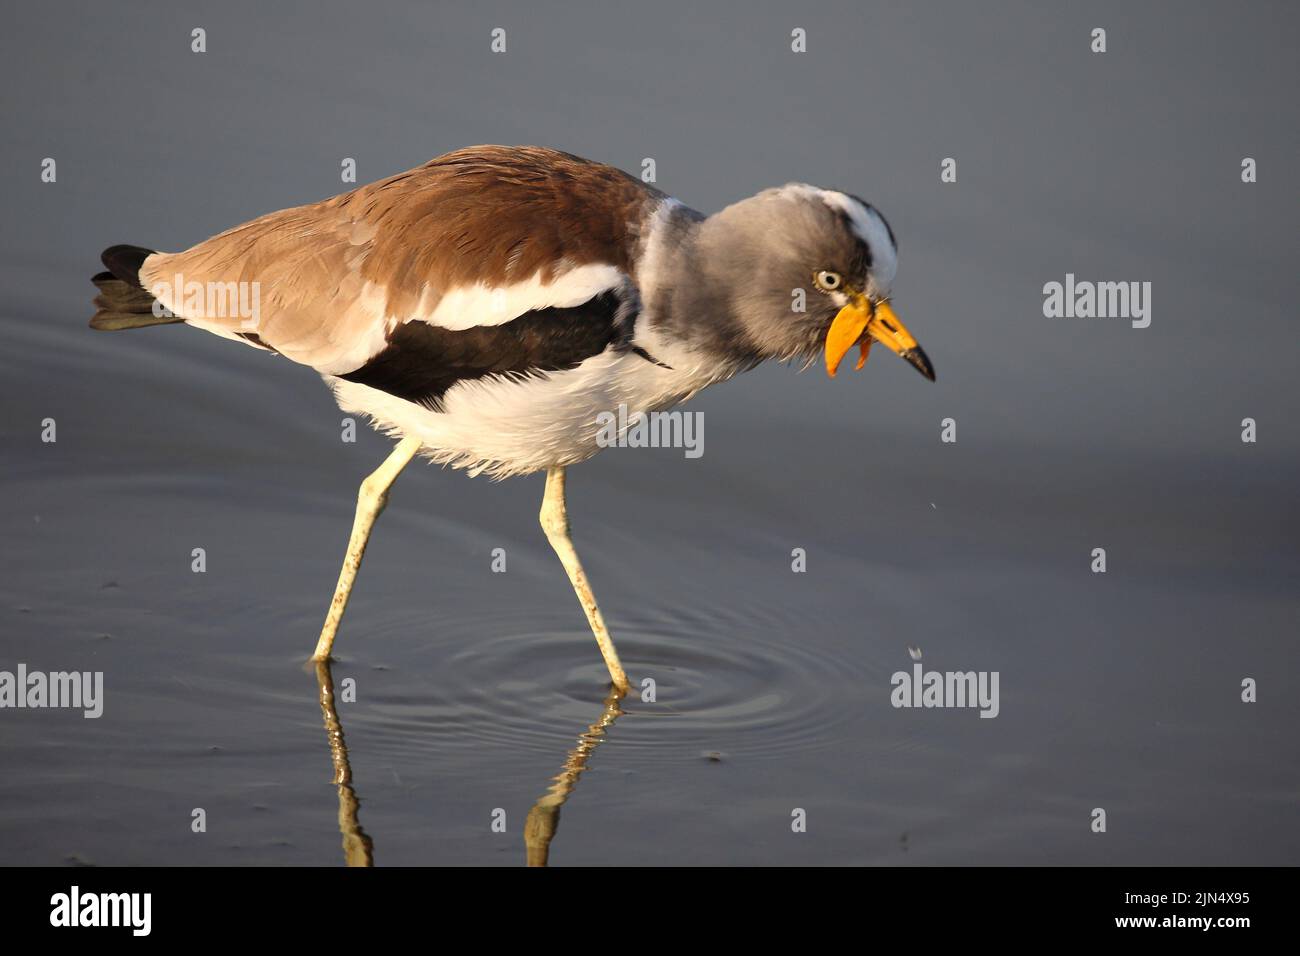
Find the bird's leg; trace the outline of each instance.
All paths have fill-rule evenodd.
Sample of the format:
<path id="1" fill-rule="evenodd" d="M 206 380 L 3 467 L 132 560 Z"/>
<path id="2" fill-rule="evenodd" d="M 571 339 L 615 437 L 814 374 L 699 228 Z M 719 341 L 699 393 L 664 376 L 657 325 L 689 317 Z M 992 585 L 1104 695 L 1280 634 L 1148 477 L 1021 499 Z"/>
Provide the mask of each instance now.
<path id="1" fill-rule="evenodd" d="M 406 437 L 396 447 L 384 463 L 361 483 L 352 531 L 332 601 L 312 659 L 316 661 L 329 660 L 338 626 L 343 615 L 375 521 L 386 505 L 389 489 L 396 478 L 418 451 L 422 443 L 418 438 Z"/>
<path id="2" fill-rule="evenodd" d="M 548 469 L 544 497 L 539 517 L 542 528 L 564 567 L 586 615 L 615 687 L 626 693 L 630 687 L 613 642 L 570 537 L 565 494 L 565 468 L 561 466 Z"/>

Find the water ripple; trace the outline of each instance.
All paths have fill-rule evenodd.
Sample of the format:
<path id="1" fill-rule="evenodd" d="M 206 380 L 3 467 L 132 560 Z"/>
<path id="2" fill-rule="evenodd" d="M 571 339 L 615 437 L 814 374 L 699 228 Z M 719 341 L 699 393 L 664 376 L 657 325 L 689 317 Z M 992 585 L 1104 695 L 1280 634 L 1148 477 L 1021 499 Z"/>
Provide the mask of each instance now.
<path id="1" fill-rule="evenodd" d="M 616 639 L 633 686 L 615 735 L 620 747 L 635 748 L 637 760 L 695 760 L 707 754 L 762 756 L 828 746 L 838 737 L 832 730 L 858 716 L 851 702 L 869 673 L 865 660 L 826 652 L 824 642 L 805 642 L 799 637 L 820 624 L 779 609 L 732 605 L 678 610 L 617 628 Z M 376 722 L 378 749 L 439 751 L 490 748 L 494 753 L 525 754 L 563 744 L 589 723 L 607 691 L 608 678 L 591 636 L 584 629 L 538 629 L 521 609 L 499 608 L 482 617 L 438 621 L 436 639 L 418 647 L 407 645 L 412 661 L 402 665 L 400 676 L 380 680 L 369 698 L 369 719 Z M 389 620 L 382 629 L 430 628 L 429 622 Z"/>

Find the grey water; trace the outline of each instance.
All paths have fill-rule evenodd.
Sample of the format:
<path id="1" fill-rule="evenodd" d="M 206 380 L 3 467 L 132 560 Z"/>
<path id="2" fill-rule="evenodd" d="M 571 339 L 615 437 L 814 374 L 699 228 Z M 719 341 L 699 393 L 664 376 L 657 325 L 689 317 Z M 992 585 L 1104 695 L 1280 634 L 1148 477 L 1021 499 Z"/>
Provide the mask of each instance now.
<path id="1" fill-rule="evenodd" d="M 1207 864 L 1293 864 L 1300 861 L 1300 702 L 1295 198 L 1294 7 L 1107 3 L 1071 13 L 1024 4 L 602 5 L 85 5 L 15 10 L 0 63 L 5 115 L 0 330 L 0 669 L 103 672 L 104 711 L 0 708 L 0 865 Z M 119 241 L 175 250 L 261 213 L 341 192 L 340 161 L 355 157 L 364 183 L 474 142 L 542 142 L 637 172 L 653 156 L 660 188 L 705 211 L 795 178 L 854 191 L 882 208 L 900 239 L 895 306 L 936 364 L 935 385 L 878 347 L 862 373 L 766 367 L 699 395 L 705 450 L 611 448 L 569 474 L 573 535 L 636 688 L 617 700 L 567 580 L 537 524 L 541 477 L 495 483 L 416 463 L 399 478 L 366 557 L 330 670 L 307 666 L 350 529 L 357 485 L 390 446 L 363 426 L 345 443 L 340 413 L 312 371 L 182 326 L 99 335 L 86 329 L 99 250 Z M 1152 283 L 1152 323 L 1044 317 L 1042 287 L 1066 277 Z M 893 674 L 923 669 L 998 673 L 999 709 L 894 707 Z M 1109 51 L 1089 52 L 1089 30 L 1107 26 Z M 792 28 L 807 29 L 810 53 L 790 52 Z M 1243 156 L 1258 159 L 1259 182 L 1240 181 Z M 507 53 L 488 51 L 492 28 L 507 29 Z M 940 183 L 942 158 L 957 158 L 957 183 Z M 193 27 L 207 29 L 207 53 L 190 52 Z M 57 182 L 40 181 L 42 158 L 57 159 Z"/>

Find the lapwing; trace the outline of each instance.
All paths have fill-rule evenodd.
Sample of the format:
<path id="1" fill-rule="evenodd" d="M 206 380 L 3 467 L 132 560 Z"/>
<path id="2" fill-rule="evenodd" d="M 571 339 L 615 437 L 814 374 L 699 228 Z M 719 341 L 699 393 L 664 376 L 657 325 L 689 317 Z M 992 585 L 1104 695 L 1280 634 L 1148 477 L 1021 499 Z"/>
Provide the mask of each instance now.
<path id="1" fill-rule="evenodd" d="M 497 478 L 547 472 L 539 522 L 569 576 L 616 688 L 625 692 L 629 683 L 570 536 L 565 490 L 566 469 L 601 449 L 599 418 L 624 406 L 633 414 L 664 410 L 767 360 L 813 363 L 819 356 L 832 377 L 855 344 L 861 368 L 873 343 L 881 343 L 933 381 L 933 366 L 889 304 L 898 250 L 890 225 L 872 205 L 849 193 L 795 183 L 766 190 L 706 216 L 616 168 L 548 148 L 481 146 L 450 152 L 413 169 L 329 199 L 264 215 L 175 254 L 119 244 L 104 251 L 92 328 L 108 331 L 180 322 L 310 366 L 321 374 L 344 411 L 362 416 L 398 442 L 389 457 L 361 483 L 351 537 L 313 659 L 328 660 L 372 529 L 396 477 L 415 456 Z"/>

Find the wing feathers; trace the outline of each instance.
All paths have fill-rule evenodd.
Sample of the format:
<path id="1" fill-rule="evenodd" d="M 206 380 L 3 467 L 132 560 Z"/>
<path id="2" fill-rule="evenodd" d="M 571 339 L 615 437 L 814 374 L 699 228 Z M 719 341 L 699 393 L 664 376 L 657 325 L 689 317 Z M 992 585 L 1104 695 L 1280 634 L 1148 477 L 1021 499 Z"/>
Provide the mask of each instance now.
<path id="1" fill-rule="evenodd" d="M 222 334 L 255 332 L 260 342 L 300 362 L 334 374 L 354 370 L 382 349 L 400 325 L 416 319 L 455 330 L 505 323 L 525 313 L 569 309 L 625 282 L 632 269 L 638 226 L 663 195 L 617 169 L 540 147 L 475 147 L 443 155 L 420 167 L 325 201 L 270 214 L 237 227 L 179 254 L 154 254 L 140 274 L 146 289 L 192 323 Z M 259 313 L 256 317 L 194 314 L 176 287 L 189 283 L 256 283 Z"/>
<path id="2" fill-rule="evenodd" d="M 606 291 L 581 304 L 566 308 L 550 307 L 529 311 L 502 324 L 454 330 L 421 322 L 404 323 L 395 329 L 383 350 L 357 370 L 338 376 L 441 412 L 443 395 L 456 384 L 492 376 L 520 377 L 574 368 L 583 360 L 629 341 L 634 317 L 628 311 L 635 306 L 617 291 Z"/>

